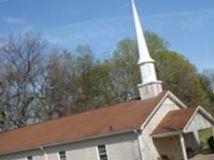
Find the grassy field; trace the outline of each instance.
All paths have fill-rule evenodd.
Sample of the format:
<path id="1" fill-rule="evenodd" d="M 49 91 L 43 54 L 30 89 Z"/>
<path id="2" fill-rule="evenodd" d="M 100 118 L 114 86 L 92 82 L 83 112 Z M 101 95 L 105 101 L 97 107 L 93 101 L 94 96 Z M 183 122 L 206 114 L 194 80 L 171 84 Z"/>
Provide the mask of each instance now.
<path id="1" fill-rule="evenodd" d="M 213 135 L 213 133 L 212 129 L 208 129 L 200 131 L 199 130 L 199 135 L 202 146 L 202 151 L 206 153 L 211 151 L 210 150 L 208 143 L 208 139 Z"/>

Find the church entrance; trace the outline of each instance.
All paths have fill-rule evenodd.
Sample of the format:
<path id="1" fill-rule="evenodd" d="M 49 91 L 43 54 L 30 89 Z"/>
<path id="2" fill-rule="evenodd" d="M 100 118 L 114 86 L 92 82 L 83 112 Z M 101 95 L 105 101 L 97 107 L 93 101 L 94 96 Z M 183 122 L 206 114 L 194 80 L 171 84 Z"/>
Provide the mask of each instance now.
<path id="1" fill-rule="evenodd" d="M 163 120 L 160 123 L 153 132 L 152 136 L 154 144 L 160 156 L 159 159 L 162 160 L 187 160 L 191 158 L 200 153 L 201 153 L 201 149 L 202 147 L 200 138 L 199 133 L 199 131 L 206 129 L 211 129 L 211 133 L 210 137 L 212 135 L 213 127 L 213 120 L 209 114 L 203 109 L 203 108 L 199 107 L 192 112 L 192 111 L 187 109 L 182 111 L 183 110 L 179 110 L 170 114 Z"/>
<path id="2" fill-rule="evenodd" d="M 153 141 L 156 148 L 160 156 L 158 159 L 159 160 L 187 160 L 192 158 L 201 153 L 201 141 L 199 138 L 198 131 L 193 131 L 195 132 L 182 133 L 175 135 L 168 136 L 162 137 L 153 137 Z"/>
<path id="3" fill-rule="evenodd" d="M 165 137 L 155 138 L 153 138 L 154 145 L 155 145 L 158 152 L 160 156 L 159 160 L 187 160 L 192 157 L 200 153 L 200 143 L 194 133 L 193 132 L 191 133 L 183 134 Z"/>

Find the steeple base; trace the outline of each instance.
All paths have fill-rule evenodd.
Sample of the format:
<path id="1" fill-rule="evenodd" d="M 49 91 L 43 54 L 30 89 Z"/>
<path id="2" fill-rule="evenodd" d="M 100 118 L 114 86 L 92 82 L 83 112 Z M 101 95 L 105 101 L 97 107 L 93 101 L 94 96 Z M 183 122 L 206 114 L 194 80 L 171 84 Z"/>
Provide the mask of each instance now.
<path id="1" fill-rule="evenodd" d="M 162 83 L 161 81 L 157 81 L 159 82 L 154 82 L 146 84 L 142 84 L 138 85 L 139 90 L 140 94 L 141 100 L 145 100 L 147 99 L 156 97 L 159 93 L 163 92 Z"/>

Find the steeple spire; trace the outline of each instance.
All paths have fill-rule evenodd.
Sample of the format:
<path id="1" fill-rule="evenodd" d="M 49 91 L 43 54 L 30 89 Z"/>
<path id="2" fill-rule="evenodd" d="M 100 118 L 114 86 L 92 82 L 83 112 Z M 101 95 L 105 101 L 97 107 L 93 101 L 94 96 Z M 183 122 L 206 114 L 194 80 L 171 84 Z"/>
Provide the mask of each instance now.
<path id="1" fill-rule="evenodd" d="M 161 81 L 158 81 L 157 79 L 154 62 L 155 64 L 155 62 L 151 57 L 149 53 L 142 27 L 138 13 L 136 8 L 135 1 L 133 0 L 131 0 L 134 19 L 135 28 L 137 37 L 138 48 L 139 52 L 139 59 L 138 64 L 140 67 L 141 76 L 142 80 L 142 83 L 138 85 L 140 93 L 141 98 L 142 100 L 150 98 L 157 96 L 161 91 L 162 93 L 162 85 Z"/>
<path id="2" fill-rule="evenodd" d="M 139 65 L 146 62 L 154 62 L 154 61 L 151 57 L 148 50 L 144 36 L 143 30 L 142 27 L 139 16 L 138 17 L 138 13 L 136 7 L 135 2 L 134 0 L 130 0 L 132 1 L 132 6 L 134 19 L 136 32 L 137 37 L 137 41 L 139 50 L 139 61 L 138 63 Z"/>

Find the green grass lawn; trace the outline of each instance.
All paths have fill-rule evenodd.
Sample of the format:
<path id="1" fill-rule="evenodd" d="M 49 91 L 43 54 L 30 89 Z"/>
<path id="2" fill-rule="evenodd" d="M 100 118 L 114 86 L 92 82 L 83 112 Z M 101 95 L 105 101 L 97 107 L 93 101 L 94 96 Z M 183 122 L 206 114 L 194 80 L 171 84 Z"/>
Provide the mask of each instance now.
<path id="1" fill-rule="evenodd" d="M 213 133 L 212 129 L 205 129 L 207 130 L 203 130 L 199 131 L 199 136 L 202 146 L 202 151 L 206 153 L 211 151 L 208 144 L 208 140 L 213 134 Z"/>

